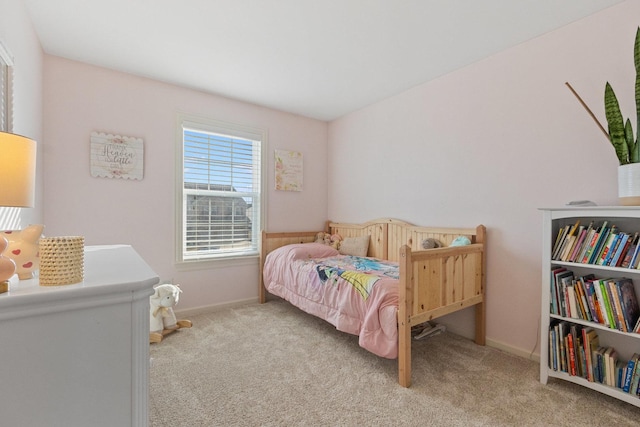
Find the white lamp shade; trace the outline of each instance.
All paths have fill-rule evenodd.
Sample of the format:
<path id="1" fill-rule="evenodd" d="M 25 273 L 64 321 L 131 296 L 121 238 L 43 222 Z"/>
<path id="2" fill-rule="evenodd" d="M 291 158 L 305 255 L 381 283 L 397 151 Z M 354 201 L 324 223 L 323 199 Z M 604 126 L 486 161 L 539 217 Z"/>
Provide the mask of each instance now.
<path id="1" fill-rule="evenodd" d="M 36 155 L 36 142 L 28 138 L 15 134 L 0 132 L 0 206 L 25 207 L 33 207 L 34 203 L 35 195 Z"/>

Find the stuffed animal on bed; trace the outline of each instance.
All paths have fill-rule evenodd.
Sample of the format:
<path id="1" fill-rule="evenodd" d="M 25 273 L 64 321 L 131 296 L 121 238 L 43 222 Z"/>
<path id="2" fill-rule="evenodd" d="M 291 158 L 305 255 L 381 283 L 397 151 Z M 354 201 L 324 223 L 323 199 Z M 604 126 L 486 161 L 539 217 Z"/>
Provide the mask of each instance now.
<path id="1" fill-rule="evenodd" d="M 178 285 L 168 284 L 163 284 L 155 287 L 154 293 L 150 298 L 150 332 L 161 332 L 164 330 L 172 330 L 178 328 L 177 321 L 173 308 L 179 302 L 179 296 L 182 291 Z"/>
<path id="2" fill-rule="evenodd" d="M 341 236 L 337 233 L 331 234 L 323 232 L 317 233 L 315 242 L 324 244 L 332 247 L 338 251 L 341 241 L 343 240 Z"/>

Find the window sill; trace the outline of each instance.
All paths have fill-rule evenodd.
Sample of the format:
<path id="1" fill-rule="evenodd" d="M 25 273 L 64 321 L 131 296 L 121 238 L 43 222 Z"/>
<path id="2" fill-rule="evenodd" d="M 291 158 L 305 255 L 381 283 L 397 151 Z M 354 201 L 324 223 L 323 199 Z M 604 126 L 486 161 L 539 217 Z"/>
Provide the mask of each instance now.
<path id="1" fill-rule="evenodd" d="M 176 269 L 179 271 L 189 271 L 209 269 L 224 268 L 244 266 L 255 266 L 259 265 L 260 256 L 256 254 L 257 255 L 252 255 L 233 257 L 227 257 L 193 260 L 176 262 Z"/>

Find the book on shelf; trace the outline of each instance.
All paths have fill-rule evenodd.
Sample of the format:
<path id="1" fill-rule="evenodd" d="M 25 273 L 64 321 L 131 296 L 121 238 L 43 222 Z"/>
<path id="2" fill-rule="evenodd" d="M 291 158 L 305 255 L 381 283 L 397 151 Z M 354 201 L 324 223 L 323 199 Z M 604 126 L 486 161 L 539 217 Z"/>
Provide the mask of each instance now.
<path id="1" fill-rule="evenodd" d="M 557 354 L 559 362 L 559 367 L 560 371 L 564 372 L 568 372 L 569 370 L 567 363 L 567 356 L 566 335 L 567 327 L 566 329 L 567 322 L 562 321 L 557 324 L 557 332 L 556 337 L 558 345 L 558 349 Z"/>
<path id="2" fill-rule="evenodd" d="M 630 263 L 631 264 L 627 267 L 631 269 L 636 269 L 640 260 L 640 238 L 639 236 L 636 247 L 634 248 L 634 252 L 631 259 Z"/>
<path id="3" fill-rule="evenodd" d="M 586 357 L 586 377 L 588 381 L 593 382 L 595 381 L 594 377 L 593 356 L 594 353 L 599 346 L 599 338 L 596 331 L 592 327 L 587 327 L 582 329 L 584 350 Z"/>
<path id="4" fill-rule="evenodd" d="M 604 384 L 614 387 L 616 382 L 615 373 L 615 369 L 617 358 L 618 358 L 616 350 L 612 347 L 608 347 L 605 351 L 604 356 L 605 374 L 605 380 Z"/>
<path id="5" fill-rule="evenodd" d="M 603 318 L 603 324 L 608 327 L 615 329 L 615 323 L 611 309 L 610 303 L 607 294 L 605 284 L 609 279 L 596 279 L 594 282 L 596 293 L 597 300 L 599 301 L 602 312 Z"/>
<path id="6" fill-rule="evenodd" d="M 633 373 L 630 388 L 629 393 L 633 395 L 638 395 L 639 391 L 640 379 L 640 357 L 639 355 L 639 360 L 636 360 L 636 362 Z"/>
<path id="7" fill-rule="evenodd" d="M 558 314 L 562 316 L 567 317 L 567 305 L 565 289 L 566 289 L 566 284 L 571 282 L 574 276 L 572 271 L 564 269 L 566 270 L 556 273 L 555 292 L 557 300 L 557 304 Z"/>
<path id="8" fill-rule="evenodd" d="M 636 323 L 633 329 L 633 332 L 636 333 L 640 333 L 640 318 L 639 318 Z"/>
<path id="9" fill-rule="evenodd" d="M 557 275 L 567 270 L 563 267 L 557 267 L 551 269 L 550 292 L 550 305 L 551 313 L 558 315 L 560 314 L 559 305 L 558 285 L 559 281 L 558 280 Z"/>
<path id="10" fill-rule="evenodd" d="M 622 311 L 622 309 L 615 282 L 616 284 L 617 279 L 608 280 L 605 284 L 605 288 L 611 307 L 612 315 L 615 326 L 615 328 L 621 331 L 626 332 L 626 327 Z"/>
<path id="11" fill-rule="evenodd" d="M 576 349 L 572 333 L 571 332 L 567 334 L 567 339 L 566 343 L 568 350 L 569 374 L 573 376 L 577 376 L 576 353 L 575 349 Z"/>
<path id="12" fill-rule="evenodd" d="M 581 318 L 579 312 L 579 308 L 575 289 L 575 285 L 571 284 L 566 287 L 567 295 L 566 295 L 568 302 L 569 309 L 567 313 L 569 317 L 578 319 Z"/>
<path id="13" fill-rule="evenodd" d="M 588 321 L 593 321 L 592 315 L 586 294 L 586 290 L 583 276 L 577 279 L 575 285 L 576 293 L 581 313 L 581 318 Z"/>
<path id="14" fill-rule="evenodd" d="M 617 359 L 616 358 L 614 370 L 615 368 L 615 385 L 613 385 L 617 388 L 622 389 L 626 370 L 627 365 L 624 361 Z"/>
<path id="15" fill-rule="evenodd" d="M 611 229 L 608 225 L 608 221 L 604 221 L 603 225 L 601 226 L 601 230 L 598 236 L 598 238 L 595 244 L 592 252 L 589 257 L 587 264 L 595 264 L 600 254 L 604 247 L 605 243 L 607 240 Z"/>
<path id="16" fill-rule="evenodd" d="M 623 278 L 615 282 L 617 292 L 620 300 L 622 315 L 626 332 L 634 332 L 634 327 L 640 317 L 640 308 L 635 291 L 633 281 L 629 278 Z"/>
<path id="17" fill-rule="evenodd" d="M 558 371 L 556 353 L 556 329 L 553 323 L 550 327 L 548 336 L 549 340 L 548 349 L 548 367 L 554 371 Z"/>
<path id="18" fill-rule="evenodd" d="M 557 366 L 556 365 L 556 370 L 563 371 L 561 344 L 562 339 L 560 336 L 560 328 L 559 323 L 554 326 L 555 334 L 554 333 L 555 346 L 555 358 Z"/>
<path id="19" fill-rule="evenodd" d="M 628 362 L 626 368 L 623 382 L 622 389 L 625 393 L 629 393 L 631 388 L 633 375 L 635 368 L 635 366 L 638 361 L 639 353 L 634 353 L 632 357 Z"/>
<path id="20" fill-rule="evenodd" d="M 567 225 L 560 230 L 559 231 L 559 235 L 553 250 L 552 259 L 559 259 L 560 254 L 566 244 L 566 239 L 571 229 L 571 225 Z"/>
<path id="21" fill-rule="evenodd" d="M 587 253 L 591 247 L 592 243 L 597 232 L 597 228 L 594 228 L 592 223 L 585 236 L 582 247 L 579 252 L 574 261 L 580 264 L 585 258 Z"/>
<path id="22" fill-rule="evenodd" d="M 584 254 L 580 262 L 583 264 L 588 264 L 599 241 L 603 233 L 603 231 L 606 227 L 607 221 L 604 221 L 603 225 L 597 228 L 594 228 L 594 230 L 587 246 L 587 249 Z"/>
<path id="23" fill-rule="evenodd" d="M 567 244 L 565 248 L 560 257 L 561 261 L 572 261 L 572 255 L 579 250 L 578 246 L 584 239 L 586 230 L 583 225 L 579 225 L 579 221 L 573 226 L 578 228 L 572 228 L 569 233 L 567 237 Z"/>
<path id="24" fill-rule="evenodd" d="M 619 267 L 623 258 L 623 255 L 628 248 L 629 244 L 630 235 L 626 233 L 621 232 L 615 248 L 612 256 L 607 265 L 615 267 Z"/>
<path id="25" fill-rule="evenodd" d="M 617 267 L 621 267 L 622 263 L 630 249 L 634 239 L 635 235 L 632 235 L 628 233 L 626 233 L 626 239 L 623 246 L 621 251 L 619 251 L 619 256 L 618 256 L 614 266 Z"/>
<path id="26" fill-rule="evenodd" d="M 578 358 L 579 364 L 578 375 L 582 378 L 587 378 L 587 374 L 586 355 L 582 342 L 582 338 L 578 336 L 577 341 L 577 351 L 579 355 L 579 360 Z"/>
<path id="27" fill-rule="evenodd" d="M 576 259 L 584 244 L 585 239 L 588 232 L 588 229 L 583 226 L 579 226 L 576 242 L 571 251 L 571 252 L 566 260 L 570 262 L 575 262 Z"/>
<path id="28" fill-rule="evenodd" d="M 610 254 L 618 238 L 619 233 L 617 228 L 614 224 L 609 231 L 609 233 L 606 238 L 602 245 L 602 248 L 599 253 L 595 260 L 594 264 L 601 265 L 605 265 L 611 255 Z"/>
<path id="29" fill-rule="evenodd" d="M 593 275 L 589 275 L 592 277 L 585 279 L 584 283 L 589 305 L 592 315 L 593 321 L 598 322 L 596 323 L 604 324 L 604 319 L 596 293 L 595 277 Z"/>
<path id="30" fill-rule="evenodd" d="M 576 243 L 578 238 L 577 235 L 573 234 L 569 234 L 566 238 L 566 242 L 559 256 L 559 260 L 563 261 L 567 261 Z"/>
<path id="31" fill-rule="evenodd" d="M 557 260 L 558 253 L 564 241 L 564 239 L 570 228 L 569 224 L 559 229 L 555 242 L 552 249 L 552 259 Z"/>
<path id="32" fill-rule="evenodd" d="M 582 336 L 582 331 L 583 327 L 575 324 L 571 325 L 571 333 L 574 339 L 574 350 L 576 354 L 576 362 L 577 366 L 576 371 L 577 371 L 577 375 L 583 378 L 587 378 L 586 365 L 586 355 L 584 351 L 584 348 Z"/>
<path id="33" fill-rule="evenodd" d="M 633 237 L 629 239 L 630 241 L 628 248 L 623 257 L 623 260 L 620 267 L 625 268 L 630 268 L 632 259 L 634 257 L 639 238 L 639 234 L 640 233 L 636 232 Z"/>
<path id="34" fill-rule="evenodd" d="M 594 355 L 594 376 L 595 382 L 604 383 L 606 376 L 606 371 L 605 373 L 606 366 L 604 362 L 605 359 L 604 354 L 607 348 L 602 346 L 600 346 L 595 350 Z"/>
<path id="35" fill-rule="evenodd" d="M 553 259 L 562 260 L 570 245 L 575 242 L 575 233 L 579 226 L 580 222 L 578 219 L 572 227 L 568 225 L 564 227 L 564 232 L 560 242 L 553 255 Z"/>

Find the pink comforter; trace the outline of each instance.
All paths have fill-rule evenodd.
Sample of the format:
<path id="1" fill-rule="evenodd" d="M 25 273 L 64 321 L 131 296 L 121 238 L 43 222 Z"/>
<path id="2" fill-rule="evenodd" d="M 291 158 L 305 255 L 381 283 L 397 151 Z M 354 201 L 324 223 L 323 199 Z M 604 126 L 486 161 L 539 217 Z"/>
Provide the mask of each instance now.
<path id="1" fill-rule="evenodd" d="M 281 297 L 306 312 L 328 321 L 339 330 L 359 336 L 359 345 L 377 355 L 387 358 L 396 358 L 398 353 L 397 311 L 398 303 L 398 264 L 387 261 L 343 255 L 329 246 L 317 243 L 307 243 L 284 246 L 273 251 L 267 255 L 263 271 L 265 287 L 271 293 Z"/>

